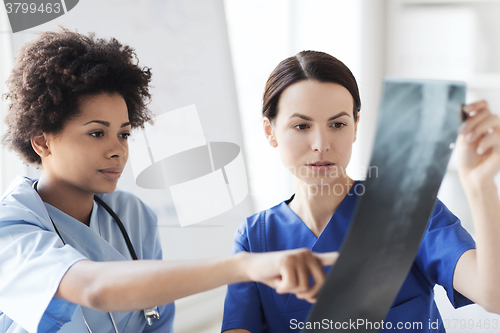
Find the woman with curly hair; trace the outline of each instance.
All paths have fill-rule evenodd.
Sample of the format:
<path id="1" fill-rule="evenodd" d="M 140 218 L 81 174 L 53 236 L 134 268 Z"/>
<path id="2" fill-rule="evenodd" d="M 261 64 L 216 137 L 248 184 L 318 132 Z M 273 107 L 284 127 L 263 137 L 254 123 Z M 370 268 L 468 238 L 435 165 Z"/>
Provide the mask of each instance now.
<path id="1" fill-rule="evenodd" d="M 313 301 L 324 279 L 322 265 L 333 264 L 337 254 L 316 255 L 307 250 L 298 250 L 268 254 L 246 254 L 200 262 L 174 263 L 159 260 L 162 256 L 155 213 L 132 194 L 115 189 L 128 157 L 127 139 L 132 128 L 143 126 L 152 117 L 146 107 L 149 98 L 150 69 L 138 67 L 133 49 L 120 43 L 115 39 L 105 40 L 64 30 L 41 34 L 18 51 L 14 68 L 7 82 L 9 90 L 5 97 L 11 102 L 6 120 L 8 130 L 3 139 L 4 144 L 19 153 L 26 162 L 41 166 L 41 179 L 18 177 L 0 200 L 0 332 L 172 332 L 175 299 L 226 284 L 247 281 L 258 281 L 284 292 L 293 292 L 300 298 Z M 309 285 L 310 274 L 317 283 Z"/>

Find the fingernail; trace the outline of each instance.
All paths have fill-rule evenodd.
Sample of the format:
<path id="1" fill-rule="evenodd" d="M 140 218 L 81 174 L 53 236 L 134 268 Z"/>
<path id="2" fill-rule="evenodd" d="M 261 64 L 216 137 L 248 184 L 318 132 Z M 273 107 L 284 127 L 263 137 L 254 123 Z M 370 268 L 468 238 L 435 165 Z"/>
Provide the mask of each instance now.
<path id="1" fill-rule="evenodd" d="M 476 115 L 477 113 L 478 112 L 474 110 L 470 112 L 469 111 L 469 116 L 472 117 Z"/>
<path id="2" fill-rule="evenodd" d="M 494 129 L 490 127 L 490 129 L 489 127 L 487 132 L 489 133 L 487 134 L 492 134 L 494 130 L 492 130 Z"/>
<path id="3" fill-rule="evenodd" d="M 480 145 L 477 149 L 477 154 L 481 155 L 482 153 L 483 155 L 484 151 L 482 147 Z"/>
<path id="4" fill-rule="evenodd" d="M 472 141 L 472 133 L 469 133 L 465 136 L 465 140 L 468 142 Z"/>

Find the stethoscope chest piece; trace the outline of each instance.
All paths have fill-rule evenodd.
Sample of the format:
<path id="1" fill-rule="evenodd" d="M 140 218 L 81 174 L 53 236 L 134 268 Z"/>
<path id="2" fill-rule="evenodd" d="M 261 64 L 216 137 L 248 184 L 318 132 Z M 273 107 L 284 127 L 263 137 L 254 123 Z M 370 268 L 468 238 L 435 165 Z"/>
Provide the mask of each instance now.
<path id="1" fill-rule="evenodd" d="M 158 307 L 156 306 L 154 307 L 149 309 L 145 309 L 144 311 L 144 315 L 147 323 L 149 326 L 152 326 L 153 322 L 152 320 L 153 318 L 158 319 L 160 319 L 160 315 L 158 311 Z"/>

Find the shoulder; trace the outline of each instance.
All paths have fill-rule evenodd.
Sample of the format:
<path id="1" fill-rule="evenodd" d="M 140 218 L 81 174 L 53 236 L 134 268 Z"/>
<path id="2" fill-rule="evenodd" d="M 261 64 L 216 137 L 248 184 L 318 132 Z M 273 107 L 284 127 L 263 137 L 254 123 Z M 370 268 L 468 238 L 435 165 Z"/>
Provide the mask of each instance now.
<path id="1" fill-rule="evenodd" d="M 460 225 L 460 221 L 458 217 L 453 214 L 441 200 L 437 199 L 429 222 L 428 229 L 432 230 L 433 229 L 455 224 Z"/>
<path id="2" fill-rule="evenodd" d="M 0 199 L 0 222 L 16 222 L 33 224 L 43 228 L 44 229 L 51 229 L 48 225 L 48 214 L 43 202 L 37 193 L 32 187 L 34 179 L 19 176 L 12 182 Z"/>
<path id="3" fill-rule="evenodd" d="M 440 260 L 446 256 L 451 256 L 454 260 L 458 260 L 458 258 L 464 251 L 475 247 L 475 243 L 472 237 L 462 225 L 460 219 L 449 210 L 444 203 L 437 198 L 434 209 L 428 224 L 426 232 L 421 242 L 418 257 L 424 255 L 429 258 Z M 454 269 L 454 265 L 451 267 Z"/>
<path id="4" fill-rule="evenodd" d="M 29 205 L 30 199 L 33 199 L 34 195 L 38 196 L 36 192 L 32 186 L 35 180 L 25 177 L 18 176 L 9 186 L 0 199 L 0 203 L 7 205 Z"/>
<path id="5" fill-rule="evenodd" d="M 252 234 L 258 231 L 263 225 L 263 224 L 268 222 L 275 223 L 282 220 L 283 210 L 287 205 L 285 201 L 284 201 L 268 209 L 261 211 L 246 218 L 240 226 L 238 231 L 241 235 L 248 234 L 248 233 Z"/>

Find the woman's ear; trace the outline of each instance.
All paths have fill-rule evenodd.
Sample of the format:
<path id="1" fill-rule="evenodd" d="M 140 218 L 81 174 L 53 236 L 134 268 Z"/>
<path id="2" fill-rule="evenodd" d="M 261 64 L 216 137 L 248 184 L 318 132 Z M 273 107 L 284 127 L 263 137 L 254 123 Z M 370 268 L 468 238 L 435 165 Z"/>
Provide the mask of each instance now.
<path id="1" fill-rule="evenodd" d="M 270 120 L 266 117 L 264 117 L 263 122 L 263 127 L 265 136 L 269 143 L 272 147 L 277 147 L 278 145 L 277 141 L 275 136 L 274 129 Z"/>
<path id="2" fill-rule="evenodd" d="M 353 144 L 356 141 L 357 137 L 357 130 L 360 118 L 360 115 L 358 111 L 357 118 L 355 124 L 355 128 L 353 140 Z"/>
<path id="3" fill-rule="evenodd" d="M 50 149 L 47 143 L 47 138 L 45 133 L 42 133 L 42 134 L 35 136 L 34 135 L 31 139 L 31 143 L 32 147 L 34 150 L 41 158 L 46 157 L 50 155 Z"/>

